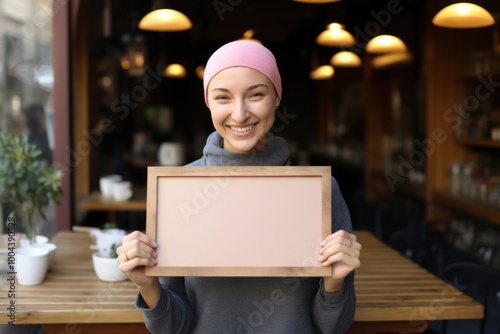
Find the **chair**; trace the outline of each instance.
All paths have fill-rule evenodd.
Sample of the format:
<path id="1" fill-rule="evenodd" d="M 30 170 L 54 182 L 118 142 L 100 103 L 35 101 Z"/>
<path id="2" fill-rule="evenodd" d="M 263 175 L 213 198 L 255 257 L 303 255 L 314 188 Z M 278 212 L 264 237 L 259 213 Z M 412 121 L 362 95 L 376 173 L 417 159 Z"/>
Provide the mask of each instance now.
<path id="1" fill-rule="evenodd" d="M 424 238 L 421 234 L 408 230 L 401 230 L 393 233 L 389 240 L 388 245 L 406 257 L 418 263 L 422 262 L 425 254 L 424 243 L 425 242 Z"/>
<path id="2" fill-rule="evenodd" d="M 446 267 L 442 278 L 450 284 L 451 284 L 483 305 L 485 310 L 483 319 L 480 320 L 479 330 L 477 333 L 481 334 L 485 333 L 486 323 L 488 319 L 490 302 L 490 298 L 496 294 L 500 299 L 498 290 L 500 287 L 500 273 L 489 267 L 480 264 L 468 262 L 457 262 Z M 441 334 L 446 332 L 449 321 L 444 321 Z"/>
<path id="3" fill-rule="evenodd" d="M 396 211 L 398 215 L 395 219 L 398 225 L 396 230 L 393 230 L 388 239 L 387 244 L 415 262 L 422 264 L 425 258 L 426 248 L 426 238 L 427 224 L 423 212 L 426 212 L 422 207 L 422 203 L 414 199 L 409 199 L 402 196 L 402 201 L 394 203 L 400 206 Z"/>
<path id="4" fill-rule="evenodd" d="M 415 200 L 405 195 L 399 194 L 394 194 L 392 196 L 380 199 L 375 203 L 374 212 L 374 225 L 373 227 L 374 233 L 378 238 L 387 243 L 390 241 L 392 234 L 400 230 L 410 230 L 416 232 L 416 230 L 422 226 L 421 222 L 422 222 L 421 216 L 424 211 Z"/>

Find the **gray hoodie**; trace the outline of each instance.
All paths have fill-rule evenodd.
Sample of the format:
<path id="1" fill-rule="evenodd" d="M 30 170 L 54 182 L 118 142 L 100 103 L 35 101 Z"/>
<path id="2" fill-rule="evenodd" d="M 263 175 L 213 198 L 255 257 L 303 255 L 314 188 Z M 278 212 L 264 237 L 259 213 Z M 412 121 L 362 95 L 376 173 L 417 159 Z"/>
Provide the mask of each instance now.
<path id="1" fill-rule="evenodd" d="M 135 305 L 142 310 L 147 328 L 153 333 L 163 334 L 178 333 L 212 333 L 216 334 L 235 333 L 306 334 L 313 333 L 344 333 L 352 323 L 354 315 L 356 302 L 354 287 L 354 272 L 344 280 L 343 289 L 336 293 L 326 293 L 323 288 L 323 278 L 286 277 L 160 277 L 161 294 L 158 304 L 152 309 L 147 308 L 139 293 Z M 262 151 L 245 154 L 232 153 L 223 149 L 223 139 L 215 132 L 209 136 L 201 158 L 189 166 L 235 166 L 240 165 L 271 166 L 290 165 L 290 160 L 288 146 L 283 139 L 269 133 L 268 144 Z M 352 232 L 350 216 L 336 181 L 332 176 L 332 231 L 342 229 Z"/>

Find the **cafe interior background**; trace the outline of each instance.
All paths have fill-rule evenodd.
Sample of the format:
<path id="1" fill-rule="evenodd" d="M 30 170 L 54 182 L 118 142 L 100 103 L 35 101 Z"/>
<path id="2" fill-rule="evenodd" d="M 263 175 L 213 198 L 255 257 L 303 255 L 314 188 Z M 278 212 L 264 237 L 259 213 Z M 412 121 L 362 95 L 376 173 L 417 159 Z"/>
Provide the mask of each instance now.
<path id="1" fill-rule="evenodd" d="M 32 0 L 26 1 L 0 0 L 0 118 L 2 131 L 21 134 L 36 133 L 36 143 L 42 150 L 42 159 L 61 164 L 65 172 L 61 204 L 48 207 L 48 220 L 41 228 L 47 236 L 76 225 L 101 226 L 108 221 L 107 213 L 83 211 L 79 205 L 84 198 L 99 189 L 99 177 L 109 174 L 119 174 L 139 188 L 145 186 L 148 165 L 182 165 L 199 157 L 207 135 L 213 131 L 209 112 L 204 103 L 200 74 L 209 55 L 224 43 L 239 39 L 255 39 L 271 49 L 276 56 L 283 80 L 284 93 L 272 131 L 289 141 L 293 165 L 326 165 L 331 167 L 348 205 L 355 229 L 369 229 L 382 239 L 438 275 L 446 261 L 469 260 L 500 270 L 500 57 L 500 23 L 478 28 L 448 28 L 435 25 L 432 21 L 437 12 L 454 1 L 366 0 L 347 0 L 319 3 L 285 0 L 254 0 L 172 1 L 170 5 L 187 16 L 193 26 L 182 31 L 152 31 L 139 28 L 139 22 L 151 9 L 154 1 L 112 0 Z M 145 212 L 118 213 L 115 224 L 128 229 L 142 226 Z M 373 39 L 380 34 L 397 36 L 403 44 L 384 51 L 370 50 Z M 500 2 L 473 1 L 484 8 L 499 22 Z M 332 57 L 347 50 L 354 57 L 355 63 L 340 63 Z M 341 23 L 341 32 L 326 31 L 331 23 Z M 320 42 L 329 33 L 333 39 Z M 335 35 L 348 39 L 339 42 Z"/>

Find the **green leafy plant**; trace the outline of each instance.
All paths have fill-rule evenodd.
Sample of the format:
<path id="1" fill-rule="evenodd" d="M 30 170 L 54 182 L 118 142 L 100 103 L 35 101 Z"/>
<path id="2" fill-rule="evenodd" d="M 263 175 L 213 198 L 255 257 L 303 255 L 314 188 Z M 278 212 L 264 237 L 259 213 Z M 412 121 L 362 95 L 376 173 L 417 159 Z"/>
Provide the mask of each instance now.
<path id="1" fill-rule="evenodd" d="M 110 229 L 117 229 L 118 227 L 116 223 L 112 222 L 107 222 L 103 224 L 102 228 L 103 230 Z"/>
<path id="2" fill-rule="evenodd" d="M 109 256 L 112 258 L 117 258 L 118 256 L 117 251 L 116 253 L 116 249 L 117 249 L 119 245 L 118 245 L 114 243 L 113 243 L 110 248 L 110 251 Z"/>
<path id="3" fill-rule="evenodd" d="M 29 143 L 25 136 L 18 136 L 10 134 L 6 134 L 0 131 L 0 201 L 3 202 L 11 203 L 15 208 L 11 215 L 21 215 L 23 228 L 29 239 L 34 242 L 36 235 L 36 225 L 39 217 L 46 219 L 44 210 L 52 200 L 58 204 L 58 197 L 62 192 L 62 183 L 63 173 L 62 169 L 56 166 L 48 166 L 36 158 L 42 153 L 35 145 Z"/>

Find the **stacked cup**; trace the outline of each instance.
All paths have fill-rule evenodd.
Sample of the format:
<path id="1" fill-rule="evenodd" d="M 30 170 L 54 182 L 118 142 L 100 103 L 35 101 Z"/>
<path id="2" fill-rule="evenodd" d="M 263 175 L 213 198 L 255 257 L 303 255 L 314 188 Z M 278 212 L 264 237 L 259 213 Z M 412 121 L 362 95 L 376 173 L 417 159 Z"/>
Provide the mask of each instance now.
<path id="1" fill-rule="evenodd" d="M 102 196 L 106 198 L 112 199 L 116 201 L 125 201 L 131 198 L 133 194 L 132 187 L 132 183 L 128 181 L 123 181 L 121 175 L 115 174 L 109 174 L 101 177 L 99 181 L 100 189 Z"/>

